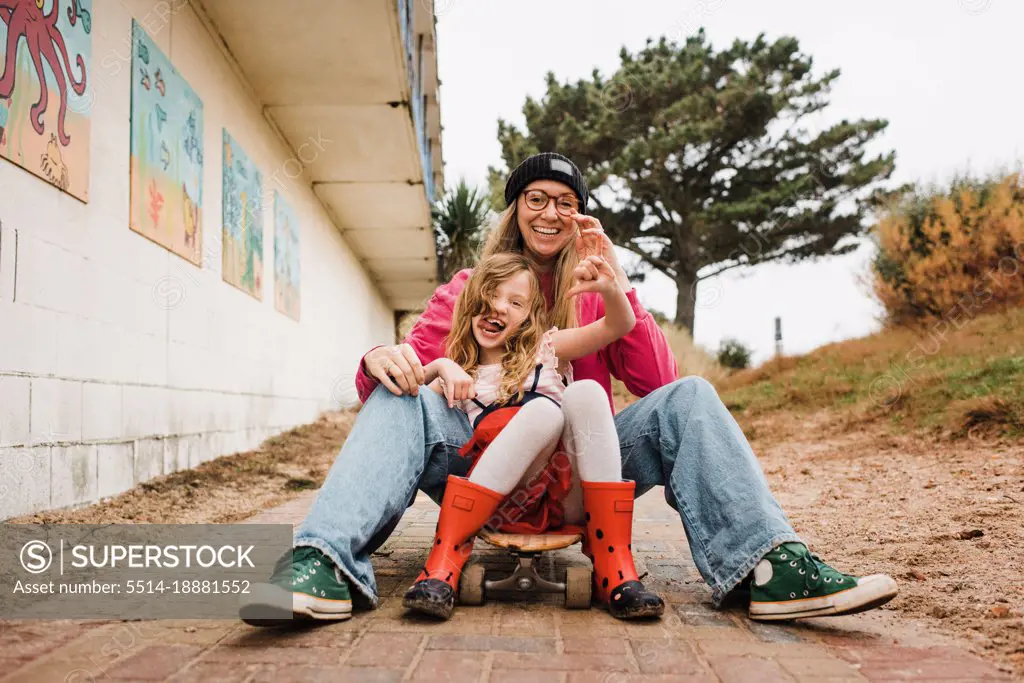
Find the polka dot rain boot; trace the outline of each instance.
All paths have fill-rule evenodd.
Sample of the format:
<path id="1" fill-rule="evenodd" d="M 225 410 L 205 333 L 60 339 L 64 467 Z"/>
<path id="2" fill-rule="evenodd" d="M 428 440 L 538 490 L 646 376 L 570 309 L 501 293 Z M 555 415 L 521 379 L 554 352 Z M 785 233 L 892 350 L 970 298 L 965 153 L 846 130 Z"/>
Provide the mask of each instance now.
<path id="1" fill-rule="evenodd" d="M 586 530 L 582 551 L 592 560 L 594 567 L 594 592 L 600 602 L 607 605 L 610 613 L 616 618 L 629 619 L 662 616 L 665 602 L 656 594 L 646 589 L 639 580 L 634 564 L 631 545 L 635 481 L 620 482 L 582 482 Z"/>
<path id="2" fill-rule="evenodd" d="M 403 605 L 407 608 L 446 619 L 451 616 L 463 566 L 471 554 L 474 536 L 490 518 L 505 496 L 461 477 L 449 476 L 441 508 L 436 532 L 427 561 L 416 581 L 404 595 Z"/>

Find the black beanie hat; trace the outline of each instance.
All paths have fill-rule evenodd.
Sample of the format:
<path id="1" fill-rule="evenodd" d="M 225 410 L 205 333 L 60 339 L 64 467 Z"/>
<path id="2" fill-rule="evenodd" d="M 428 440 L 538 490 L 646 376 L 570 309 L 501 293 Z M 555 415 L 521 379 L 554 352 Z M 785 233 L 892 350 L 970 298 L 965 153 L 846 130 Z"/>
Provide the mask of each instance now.
<path id="1" fill-rule="evenodd" d="M 552 180 L 564 183 L 572 188 L 579 201 L 579 213 L 586 214 L 589 192 L 585 178 L 575 164 L 565 156 L 555 153 L 541 153 L 529 157 L 518 165 L 510 174 L 505 186 L 504 195 L 506 206 L 511 205 L 528 184 L 536 180 Z"/>

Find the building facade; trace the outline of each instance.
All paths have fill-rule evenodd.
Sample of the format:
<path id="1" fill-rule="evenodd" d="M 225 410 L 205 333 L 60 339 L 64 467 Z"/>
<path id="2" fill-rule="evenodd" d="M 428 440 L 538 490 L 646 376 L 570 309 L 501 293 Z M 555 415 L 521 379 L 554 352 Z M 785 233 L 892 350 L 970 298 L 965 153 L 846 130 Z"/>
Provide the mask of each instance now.
<path id="1" fill-rule="evenodd" d="M 272 434 L 311 421 L 324 410 L 356 403 L 352 375 L 364 350 L 394 339 L 394 311 L 418 308 L 434 289 L 435 259 L 429 208 L 435 190 L 443 187 L 433 7 L 429 0 L 274 0 L 44 0 L 14 0 L 10 17 L 0 13 L 0 49 L 15 44 L 15 63 L 1 63 L 0 106 L 0 519 L 46 509 L 83 504 L 119 493 L 149 479 L 255 446 Z M 43 53 L 44 83 L 33 68 L 40 39 L 59 47 L 53 63 Z M 33 11 L 53 20 L 38 41 L 33 29 Z"/>

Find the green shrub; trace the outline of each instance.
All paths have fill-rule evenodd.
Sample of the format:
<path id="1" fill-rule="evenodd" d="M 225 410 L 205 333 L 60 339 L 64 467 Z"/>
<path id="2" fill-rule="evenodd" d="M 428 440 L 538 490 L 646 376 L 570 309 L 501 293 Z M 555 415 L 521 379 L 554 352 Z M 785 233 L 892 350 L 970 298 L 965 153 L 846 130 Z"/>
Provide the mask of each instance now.
<path id="1" fill-rule="evenodd" d="M 735 339 L 723 339 L 718 350 L 717 358 L 718 362 L 721 366 L 733 369 L 744 369 L 749 366 L 752 353 L 750 349 L 741 342 Z"/>

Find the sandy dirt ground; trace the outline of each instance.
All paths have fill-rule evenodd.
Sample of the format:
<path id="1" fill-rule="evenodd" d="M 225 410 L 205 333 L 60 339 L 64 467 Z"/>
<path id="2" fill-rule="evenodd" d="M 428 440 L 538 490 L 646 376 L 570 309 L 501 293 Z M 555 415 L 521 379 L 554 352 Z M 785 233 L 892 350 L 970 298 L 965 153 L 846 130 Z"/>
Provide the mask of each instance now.
<path id="1" fill-rule="evenodd" d="M 219 458 L 193 469 L 154 479 L 110 500 L 83 508 L 45 512 L 8 520 L 13 523 L 39 524 L 44 523 L 78 524 L 119 523 L 229 523 L 248 518 L 261 510 L 279 505 L 295 497 L 300 491 L 319 488 L 354 422 L 357 411 L 325 413 L 314 423 L 296 428 L 267 440 L 258 449 Z"/>
<path id="2" fill-rule="evenodd" d="M 898 580 L 901 594 L 883 609 L 961 641 L 968 649 L 1024 677 L 1024 445 L 978 435 L 969 439 L 956 440 L 887 435 L 879 425 L 850 426 L 837 416 L 824 412 L 809 416 L 777 415 L 755 419 L 744 425 L 774 491 L 793 524 L 817 554 L 841 570 L 862 574 L 886 572 Z"/>
<path id="3" fill-rule="evenodd" d="M 820 556 L 841 570 L 862 574 L 885 572 L 899 580 L 901 595 L 883 608 L 900 621 L 951 636 L 985 658 L 1024 675 L 1024 445 L 977 438 L 955 441 L 889 436 L 877 425 L 852 426 L 839 417 L 823 412 L 812 416 L 774 415 L 743 423 L 775 492 L 797 530 Z M 188 523 L 237 521 L 294 498 L 299 492 L 319 486 L 354 420 L 354 412 L 327 414 L 315 423 L 270 439 L 258 450 L 230 456 L 147 483 L 110 501 L 76 510 L 49 512 L 9 521 L 23 523 Z"/>

